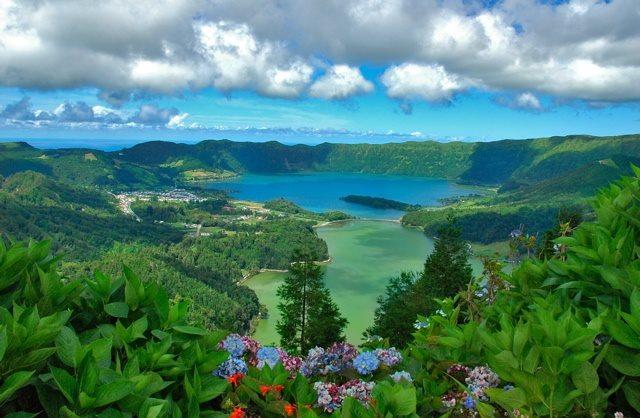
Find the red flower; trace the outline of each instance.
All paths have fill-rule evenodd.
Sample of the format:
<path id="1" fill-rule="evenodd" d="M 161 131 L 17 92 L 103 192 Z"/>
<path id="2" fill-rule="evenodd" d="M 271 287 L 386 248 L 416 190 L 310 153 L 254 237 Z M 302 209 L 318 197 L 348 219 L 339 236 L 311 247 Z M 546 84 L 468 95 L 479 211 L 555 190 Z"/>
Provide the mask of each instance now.
<path id="1" fill-rule="evenodd" d="M 235 407 L 233 411 L 230 413 L 229 418 L 245 418 L 246 415 L 243 409 L 239 407 Z"/>
<path id="2" fill-rule="evenodd" d="M 245 375 L 241 373 L 237 373 L 233 375 L 228 377 L 227 376 L 227 381 L 233 385 L 235 387 L 237 387 L 244 376 Z"/>
<path id="3" fill-rule="evenodd" d="M 284 390 L 284 386 L 282 385 L 276 385 L 272 386 L 272 389 L 277 392 L 282 392 Z"/>
<path id="4" fill-rule="evenodd" d="M 284 407 L 284 411 L 287 416 L 294 416 L 296 412 L 296 408 L 295 405 L 290 404 L 286 403 Z"/>
<path id="5" fill-rule="evenodd" d="M 260 387 L 260 391 L 262 395 L 262 396 L 266 396 L 267 394 L 271 389 L 271 387 L 267 385 L 261 385 Z"/>

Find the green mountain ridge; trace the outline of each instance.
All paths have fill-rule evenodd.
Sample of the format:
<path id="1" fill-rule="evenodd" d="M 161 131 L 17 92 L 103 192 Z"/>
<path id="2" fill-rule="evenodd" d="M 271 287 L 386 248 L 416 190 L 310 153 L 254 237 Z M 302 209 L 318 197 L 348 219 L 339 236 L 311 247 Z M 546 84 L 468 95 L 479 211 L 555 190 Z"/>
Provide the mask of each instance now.
<path id="1" fill-rule="evenodd" d="M 120 151 L 108 152 L 84 149 L 40 150 L 25 143 L 6 143 L 0 145 L 0 175 L 6 176 L 27 169 L 51 175 L 58 179 L 108 187 L 160 187 L 173 185 L 182 173 L 189 170 L 225 170 L 237 173 L 279 173 L 313 171 L 388 174 L 445 178 L 471 184 L 488 185 L 501 185 L 508 182 L 531 184 L 573 171 L 586 164 L 620 155 L 640 158 L 640 134 L 619 136 L 597 137 L 583 135 L 488 142 L 457 142 L 443 143 L 431 141 L 378 144 L 347 144 L 325 143 L 317 145 L 286 145 L 275 141 L 260 143 L 223 140 L 208 140 L 193 144 L 153 141 L 142 143 Z"/>

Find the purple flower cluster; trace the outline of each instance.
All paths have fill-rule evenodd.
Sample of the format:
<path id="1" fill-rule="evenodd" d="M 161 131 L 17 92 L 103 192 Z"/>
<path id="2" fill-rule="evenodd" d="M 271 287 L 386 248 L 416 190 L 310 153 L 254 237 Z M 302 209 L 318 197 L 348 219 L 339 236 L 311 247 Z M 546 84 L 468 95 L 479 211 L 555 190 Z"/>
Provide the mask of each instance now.
<path id="1" fill-rule="evenodd" d="M 301 357 L 297 356 L 290 356 L 284 349 L 278 348 L 279 353 L 281 361 L 285 369 L 290 372 L 294 373 L 298 372 L 301 366 L 303 361 Z"/>
<path id="2" fill-rule="evenodd" d="M 340 407 L 342 403 L 342 400 L 339 394 L 339 388 L 336 384 L 328 382 L 316 382 L 314 385 L 317 395 L 316 405 L 321 408 L 325 411 L 331 413 Z"/>
<path id="3" fill-rule="evenodd" d="M 323 348 L 317 347 L 310 349 L 307 356 L 302 362 L 300 367 L 300 371 L 304 376 L 321 375 L 326 375 L 330 373 L 337 373 L 349 368 L 353 367 L 353 360 L 358 356 L 358 352 L 354 345 L 346 343 L 335 343 L 325 351 Z"/>
<path id="4" fill-rule="evenodd" d="M 334 343 L 331 347 L 327 349 L 327 353 L 338 355 L 344 364 L 349 364 L 357 357 L 359 353 L 357 349 L 354 345 L 348 343 L 342 342 Z"/>
<path id="5" fill-rule="evenodd" d="M 447 369 L 447 373 L 455 379 L 460 381 L 464 381 L 467 385 L 469 391 L 450 392 L 442 396 L 441 400 L 444 407 L 449 408 L 453 408 L 457 406 L 463 410 L 474 410 L 477 404 L 477 400 L 487 400 L 485 393 L 486 388 L 496 387 L 500 384 L 500 380 L 497 374 L 485 366 L 478 366 L 471 369 L 469 367 L 459 364 L 454 364 Z M 509 390 L 514 387 L 510 385 L 506 385 L 504 389 Z"/>
<path id="6" fill-rule="evenodd" d="M 314 385 L 317 395 L 316 405 L 324 410 L 325 412 L 332 413 L 341 406 L 345 398 L 351 397 L 356 399 L 366 406 L 370 400 L 372 391 L 375 385 L 373 382 L 367 382 L 358 379 L 347 382 L 340 386 L 329 382 L 316 382 Z"/>
<path id="7" fill-rule="evenodd" d="M 497 374 L 485 366 L 477 366 L 470 371 L 465 381 L 469 389 L 473 394 L 476 397 L 482 400 L 487 400 L 485 393 L 485 389 L 489 388 L 496 387 L 500 384 L 500 380 Z"/>
<path id="8" fill-rule="evenodd" d="M 400 363 L 403 359 L 401 353 L 394 347 L 387 349 L 376 349 L 375 354 L 382 364 L 388 367 L 393 367 Z"/>
<path id="9" fill-rule="evenodd" d="M 307 357 L 303 361 L 300 368 L 300 373 L 307 377 L 318 374 L 322 374 L 326 367 L 325 363 L 327 359 L 325 356 L 325 350 L 320 347 L 316 347 L 309 350 Z"/>
<path id="10" fill-rule="evenodd" d="M 339 393 L 343 399 L 349 397 L 355 398 L 359 401 L 366 406 L 371 399 L 371 394 L 374 388 L 375 384 L 374 382 L 369 382 L 363 381 L 359 379 L 355 379 L 347 382 L 339 387 Z"/>

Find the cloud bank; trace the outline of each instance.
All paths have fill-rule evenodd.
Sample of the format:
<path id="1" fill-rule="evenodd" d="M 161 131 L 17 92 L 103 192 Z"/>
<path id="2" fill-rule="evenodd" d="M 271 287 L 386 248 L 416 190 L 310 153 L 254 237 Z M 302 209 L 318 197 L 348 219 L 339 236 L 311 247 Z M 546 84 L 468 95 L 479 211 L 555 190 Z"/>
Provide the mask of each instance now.
<path id="1" fill-rule="evenodd" d="M 30 89 L 65 89 L 97 86 L 102 100 L 116 109 L 136 93 L 170 95 L 210 88 L 224 92 L 253 91 L 263 96 L 291 99 L 308 96 L 326 100 L 342 100 L 372 91 L 378 81 L 388 96 L 406 104 L 416 100 L 432 102 L 449 101 L 471 88 L 492 92 L 508 92 L 516 96 L 522 107 L 539 108 L 538 95 L 548 95 L 564 100 L 610 103 L 640 101 L 640 3 L 636 0 L 571 0 L 557 4 L 535 0 L 503 0 L 488 8 L 479 0 L 240 0 L 207 1 L 203 0 L 105 0 L 97 3 L 90 0 L 46 1 L 0 0 L 0 86 Z M 365 64 L 383 68 L 380 80 L 366 80 L 359 69 Z M 90 113 L 86 108 L 64 110 L 53 118 L 88 118 Z"/>

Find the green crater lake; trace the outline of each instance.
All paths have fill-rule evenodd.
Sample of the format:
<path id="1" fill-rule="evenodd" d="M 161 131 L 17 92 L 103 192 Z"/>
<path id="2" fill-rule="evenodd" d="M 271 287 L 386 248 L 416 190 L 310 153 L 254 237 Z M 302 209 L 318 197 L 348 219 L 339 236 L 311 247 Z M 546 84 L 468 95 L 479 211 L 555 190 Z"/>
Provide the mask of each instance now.
<path id="1" fill-rule="evenodd" d="M 348 341 L 357 344 L 361 342 L 363 331 L 372 323 L 377 297 L 383 293 L 389 278 L 403 271 L 420 271 L 427 256 L 433 249 L 433 241 L 418 230 L 402 227 L 398 222 L 359 220 L 325 226 L 317 229 L 318 235 L 327 242 L 332 262 L 325 266 L 325 281 L 342 313 L 349 321 L 346 333 Z M 261 319 L 257 325 L 254 337 L 264 344 L 279 343 L 279 337 L 275 329 L 275 325 L 280 316 L 277 307 L 278 299 L 275 292 L 287 273 L 264 272 L 250 278 L 244 283 L 256 292 L 262 304 L 268 308 L 269 318 Z M 480 268 L 478 260 L 472 262 L 475 271 Z"/>

